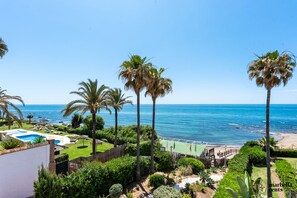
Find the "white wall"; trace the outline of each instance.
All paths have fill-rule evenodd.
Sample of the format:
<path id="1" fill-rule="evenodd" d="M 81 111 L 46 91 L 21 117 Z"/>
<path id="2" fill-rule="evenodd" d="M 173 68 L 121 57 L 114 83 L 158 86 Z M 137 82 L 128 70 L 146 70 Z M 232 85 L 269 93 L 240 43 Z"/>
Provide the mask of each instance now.
<path id="1" fill-rule="evenodd" d="M 44 167 L 48 167 L 49 162 L 50 148 L 50 144 L 37 147 L 19 151 L 14 152 L 6 154 L 0 155 L 0 198 L 25 198 L 33 195 L 33 183 L 38 177 L 38 169 L 43 163 Z"/>

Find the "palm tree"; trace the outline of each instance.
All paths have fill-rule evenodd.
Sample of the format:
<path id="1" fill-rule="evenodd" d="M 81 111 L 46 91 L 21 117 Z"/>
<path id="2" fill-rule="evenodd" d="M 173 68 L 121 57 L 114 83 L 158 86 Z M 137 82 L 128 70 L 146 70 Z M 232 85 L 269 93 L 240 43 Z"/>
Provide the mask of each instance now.
<path id="1" fill-rule="evenodd" d="M 8 51 L 7 45 L 5 43 L 0 36 L 0 58 L 2 58 Z"/>
<path id="2" fill-rule="evenodd" d="M 270 149 L 274 150 L 275 148 L 276 150 L 277 146 L 278 141 L 273 138 L 275 137 L 270 137 L 270 141 L 269 146 L 270 144 Z M 261 146 L 266 152 L 266 138 L 264 137 L 260 137 L 262 138 L 258 139 L 258 143 L 260 147 Z"/>
<path id="3" fill-rule="evenodd" d="M 69 93 L 78 95 L 81 98 L 70 102 L 66 105 L 65 109 L 62 110 L 63 116 L 64 117 L 66 117 L 70 115 L 75 112 L 81 112 L 81 115 L 83 115 L 87 112 L 90 112 L 92 116 L 92 124 L 93 122 L 92 135 L 93 140 L 92 149 L 92 153 L 94 157 L 96 153 L 96 142 L 95 138 L 96 126 L 96 114 L 103 108 L 109 111 L 110 111 L 108 108 L 106 98 L 107 100 L 107 89 L 109 88 L 104 85 L 98 86 L 97 78 L 95 81 L 88 79 L 87 83 L 83 81 L 79 83 L 80 87 L 79 87 L 78 91 L 74 91 Z"/>
<path id="4" fill-rule="evenodd" d="M 270 124 L 269 120 L 270 112 L 270 101 L 271 91 L 273 87 L 280 86 L 282 83 L 284 87 L 288 82 L 290 78 L 292 78 L 293 71 L 296 65 L 295 58 L 293 54 L 286 52 L 281 53 L 280 55 L 278 51 L 272 51 L 274 52 L 269 52 L 262 56 L 257 56 L 257 59 L 251 62 L 248 67 L 247 71 L 251 80 L 255 78 L 256 80 L 256 85 L 260 87 L 265 87 L 267 91 L 266 112 L 266 151 L 267 157 L 266 161 L 267 169 L 267 177 L 268 197 L 272 197 L 271 181 L 270 162 L 270 136 L 269 132 Z"/>
<path id="5" fill-rule="evenodd" d="M 156 100 L 159 97 L 163 97 L 167 94 L 172 91 L 172 82 L 169 78 L 165 78 L 161 76 L 162 74 L 165 70 L 164 68 L 160 68 L 158 71 L 156 68 L 151 68 L 150 72 L 149 73 L 149 78 L 146 86 L 147 90 L 145 94 L 146 96 L 149 95 L 151 96 L 153 103 L 152 122 L 152 127 L 151 146 L 151 157 L 150 172 L 153 173 L 154 171 L 154 142 L 155 122 Z"/>
<path id="6" fill-rule="evenodd" d="M 109 90 L 108 99 L 108 105 L 114 108 L 115 112 L 115 132 L 114 147 L 116 147 L 117 143 L 117 136 L 118 118 L 118 112 L 122 109 L 125 104 L 132 104 L 132 101 L 127 99 L 131 97 L 132 96 L 125 97 L 125 95 L 123 94 L 121 89 L 117 88 L 113 89 L 111 89 Z"/>
<path id="7" fill-rule="evenodd" d="M 30 115 L 27 115 L 28 123 L 30 124 L 32 119 L 34 116 L 32 114 L 28 114 Z"/>
<path id="8" fill-rule="evenodd" d="M 80 114 L 76 113 L 72 116 L 71 123 L 71 125 L 73 129 L 75 129 L 79 127 L 80 127 L 80 125 L 82 122 L 83 118 Z"/>
<path id="9" fill-rule="evenodd" d="M 137 97 L 137 150 L 136 155 L 137 153 L 136 162 L 137 160 L 136 180 L 139 181 L 140 179 L 140 92 L 145 88 L 146 84 L 146 77 L 147 79 L 149 69 L 152 67 L 152 64 L 148 61 L 146 57 L 143 58 L 138 55 L 131 55 L 128 60 L 125 61 L 121 64 L 120 69 L 119 78 L 121 78 L 125 84 L 124 85 L 125 89 L 132 89 L 135 93 Z"/>
<path id="10" fill-rule="evenodd" d="M 2 110 L 5 115 L 6 115 L 9 126 L 9 130 L 10 128 L 10 124 L 11 120 L 9 119 L 13 118 L 13 119 L 18 125 L 20 128 L 22 125 L 22 123 L 23 115 L 21 111 L 11 100 L 15 100 L 19 102 L 24 106 L 25 106 L 24 102 L 20 96 L 11 96 L 6 94 L 6 91 L 8 91 L 1 88 L 0 89 L 0 110 Z M 17 115 L 12 111 L 11 110 L 10 108 L 12 108 L 12 110 L 16 111 Z"/>

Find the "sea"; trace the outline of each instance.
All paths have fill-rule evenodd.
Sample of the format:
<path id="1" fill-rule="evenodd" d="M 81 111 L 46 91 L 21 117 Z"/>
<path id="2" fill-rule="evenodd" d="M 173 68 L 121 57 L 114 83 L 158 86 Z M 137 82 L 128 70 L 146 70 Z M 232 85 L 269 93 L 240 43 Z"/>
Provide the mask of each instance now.
<path id="1" fill-rule="evenodd" d="M 249 140 L 257 140 L 265 135 L 265 104 L 253 105 L 215 105 L 193 104 L 156 104 L 156 129 L 159 136 L 165 139 L 170 139 L 178 141 L 194 142 L 203 143 L 211 145 L 240 145 Z M 271 132 L 278 133 L 297 133 L 297 105 L 272 104 L 270 115 Z M 70 123 L 71 117 L 63 117 L 61 111 L 66 105 L 27 105 L 24 107 L 20 107 L 25 117 L 29 114 L 33 114 L 33 120 L 47 119 L 53 124 Z M 136 105 L 126 105 L 119 113 L 119 125 L 129 125 L 136 124 Z M 144 104 L 141 107 L 141 125 L 151 125 L 152 117 L 152 105 Z M 105 121 L 105 127 L 114 126 L 114 113 L 111 114 L 104 109 L 98 113 Z"/>

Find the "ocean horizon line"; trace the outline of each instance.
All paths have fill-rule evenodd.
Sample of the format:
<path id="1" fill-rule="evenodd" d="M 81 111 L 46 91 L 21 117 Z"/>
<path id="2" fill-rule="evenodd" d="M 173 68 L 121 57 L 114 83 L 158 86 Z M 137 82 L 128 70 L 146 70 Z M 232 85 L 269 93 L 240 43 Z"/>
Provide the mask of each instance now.
<path id="1" fill-rule="evenodd" d="M 159 103 L 155 105 L 266 105 L 266 103 L 190 103 L 192 104 L 188 103 Z M 58 103 L 54 104 L 40 103 L 36 104 L 32 103 L 25 103 L 25 105 L 68 105 L 65 103 L 66 104 Z M 297 103 L 272 103 L 269 105 L 297 105 Z M 144 104 L 139 104 L 142 105 L 152 105 L 152 103 L 142 103 Z M 135 104 L 137 103 L 133 103 L 133 105 Z"/>

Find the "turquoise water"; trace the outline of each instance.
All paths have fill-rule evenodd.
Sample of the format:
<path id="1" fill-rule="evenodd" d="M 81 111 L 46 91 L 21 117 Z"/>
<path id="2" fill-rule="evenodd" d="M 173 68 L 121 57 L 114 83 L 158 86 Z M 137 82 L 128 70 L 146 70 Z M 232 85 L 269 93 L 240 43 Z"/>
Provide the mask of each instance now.
<path id="1" fill-rule="evenodd" d="M 29 142 L 27 141 L 32 142 L 36 139 L 36 138 L 41 137 L 45 138 L 45 136 L 43 136 L 35 134 L 28 134 L 30 135 L 26 135 L 16 136 L 17 138 L 23 140 L 25 142 Z M 54 140 L 54 144 L 59 144 L 60 142 L 60 140 Z"/>
<path id="2" fill-rule="evenodd" d="M 173 138 L 182 140 L 197 141 L 203 141 L 209 144 L 221 144 L 240 145 L 249 140 L 257 139 L 264 136 L 265 126 L 265 105 L 157 105 L 156 110 L 156 128 L 159 135 L 166 138 Z M 297 105 L 271 105 L 271 132 L 297 133 Z M 25 117 L 30 113 L 34 114 L 34 119 L 47 118 L 52 123 L 59 123 L 59 121 L 70 122 L 71 118 L 63 118 L 60 112 L 66 105 L 27 105 L 22 109 Z M 136 105 L 127 105 L 119 114 L 119 124 L 122 125 L 136 124 Z M 151 105 L 141 105 L 141 124 L 151 124 L 151 113 L 152 109 Z M 114 125 L 114 114 L 110 115 L 107 111 L 103 111 L 98 114 L 104 118 L 106 127 Z"/>

